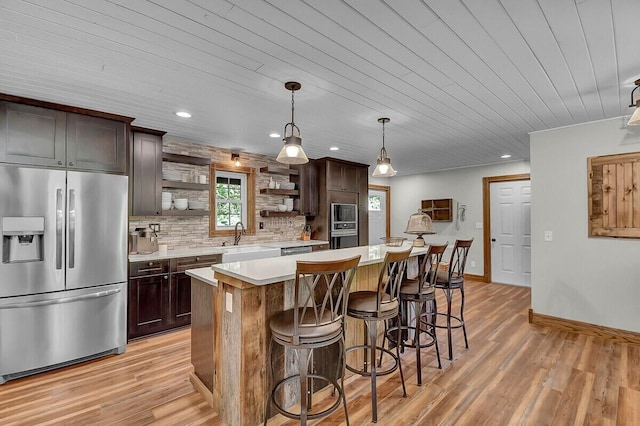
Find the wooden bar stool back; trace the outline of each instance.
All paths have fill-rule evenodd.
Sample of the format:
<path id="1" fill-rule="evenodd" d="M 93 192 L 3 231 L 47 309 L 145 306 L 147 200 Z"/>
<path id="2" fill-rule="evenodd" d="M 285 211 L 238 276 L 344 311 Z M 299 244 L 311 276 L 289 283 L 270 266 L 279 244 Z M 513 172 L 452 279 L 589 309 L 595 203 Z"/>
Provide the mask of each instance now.
<path id="1" fill-rule="evenodd" d="M 452 336 L 452 329 L 457 328 L 462 328 L 465 342 L 465 346 L 468 350 L 468 343 L 465 323 L 464 320 L 464 304 L 465 300 L 464 289 L 464 272 L 468 253 L 474 238 L 467 240 L 456 240 L 451 256 L 447 271 L 438 271 L 436 282 L 436 287 L 443 290 L 447 303 L 447 312 L 438 313 L 437 316 L 446 316 L 446 326 L 437 325 L 437 319 L 434 327 L 447 329 L 448 348 L 449 359 L 453 361 Z M 452 315 L 452 299 L 454 290 L 459 290 L 461 295 L 461 302 L 459 315 Z"/>
<path id="2" fill-rule="evenodd" d="M 361 256 L 357 256 L 335 261 L 312 262 L 297 261 L 293 308 L 276 314 L 271 317 L 269 326 L 272 334 L 268 357 L 271 368 L 271 383 L 274 382 L 272 353 L 274 343 L 295 351 L 297 358 L 297 374 L 287 375 L 276 383 L 268 393 L 265 408 L 265 426 L 269 417 L 269 409 L 271 402 L 278 412 L 290 418 L 299 420 L 302 425 L 306 424 L 308 419 L 317 419 L 332 413 L 342 404 L 344 408 L 346 421 L 349 424 L 343 378 L 345 366 L 344 339 L 344 320 L 351 284 Z M 339 342 L 339 361 L 332 376 L 320 374 L 312 368 L 313 350 L 331 345 Z M 334 402 L 330 407 L 316 412 L 312 411 L 312 398 L 314 382 L 319 380 L 331 385 L 338 394 Z M 284 386 L 291 382 L 299 382 L 298 401 L 289 401 L 286 396 L 291 386 Z M 299 413 L 288 410 L 299 401 Z M 291 366 L 287 365 L 285 370 L 289 370 Z"/>
<path id="3" fill-rule="evenodd" d="M 411 248 L 404 251 L 388 251 L 385 256 L 384 264 L 380 272 L 376 290 L 353 292 L 350 296 L 347 311 L 349 317 L 363 320 L 365 324 L 364 337 L 364 344 L 348 348 L 347 352 L 359 350 L 364 350 L 363 367 L 355 367 L 347 364 L 346 368 L 354 373 L 371 377 L 372 410 L 372 421 L 377 423 L 377 399 L 376 376 L 390 374 L 398 368 L 402 384 L 403 396 L 406 397 L 406 392 L 398 345 L 395 354 L 388 349 L 377 345 L 378 331 L 378 324 L 382 322 L 385 327 L 385 336 L 389 320 L 394 319 L 399 320 L 398 298 L 400 286 L 405 273 L 408 258 L 411 252 Z M 394 360 L 393 365 L 385 370 L 378 370 L 375 362 L 377 350 L 388 355 Z"/>

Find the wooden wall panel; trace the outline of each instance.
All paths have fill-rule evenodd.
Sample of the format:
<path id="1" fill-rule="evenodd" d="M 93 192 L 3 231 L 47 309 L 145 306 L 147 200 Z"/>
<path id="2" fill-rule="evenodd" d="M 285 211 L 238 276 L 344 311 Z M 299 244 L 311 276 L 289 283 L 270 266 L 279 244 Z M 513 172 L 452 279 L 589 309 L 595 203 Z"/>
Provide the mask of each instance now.
<path id="1" fill-rule="evenodd" d="M 623 154 L 588 158 L 588 172 L 589 236 L 602 236 L 617 237 L 640 238 L 640 153 Z"/>

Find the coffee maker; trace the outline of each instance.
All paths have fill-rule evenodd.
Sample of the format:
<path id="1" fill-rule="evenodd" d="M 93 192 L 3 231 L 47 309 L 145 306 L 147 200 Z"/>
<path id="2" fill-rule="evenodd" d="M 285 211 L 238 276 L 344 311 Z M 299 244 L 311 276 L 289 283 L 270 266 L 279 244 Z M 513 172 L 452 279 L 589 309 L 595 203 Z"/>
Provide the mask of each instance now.
<path id="1" fill-rule="evenodd" d="M 150 228 L 136 228 L 135 231 L 131 232 L 129 236 L 129 254 L 147 254 L 159 251 L 158 250 L 158 241 L 156 232 Z"/>

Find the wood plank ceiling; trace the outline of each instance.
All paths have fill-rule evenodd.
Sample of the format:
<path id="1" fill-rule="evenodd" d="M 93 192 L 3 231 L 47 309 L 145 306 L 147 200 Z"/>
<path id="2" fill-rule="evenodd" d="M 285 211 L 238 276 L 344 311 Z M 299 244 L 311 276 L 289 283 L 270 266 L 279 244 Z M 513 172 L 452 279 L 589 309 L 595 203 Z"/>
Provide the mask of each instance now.
<path id="1" fill-rule="evenodd" d="M 382 143 L 382 130 L 376 119 L 387 115 L 385 145 L 400 175 L 529 158 L 528 132 L 630 114 L 629 94 L 640 72 L 636 39 L 638 0 L 214 0 L 109 0 L 1 0 L 0 9 L 0 92 L 136 117 L 135 125 L 166 131 L 171 135 L 211 145 L 276 156 L 282 140 L 269 138 L 269 132 L 280 132 L 290 119 L 290 95 L 282 84 L 290 79 L 303 83 L 295 98 L 295 121 L 302 131 L 304 147 L 310 157 L 332 156 L 373 165 Z M 187 120 L 174 116 L 176 110 L 187 110 L 194 116 Z M 509 160 L 500 159 L 501 154 L 512 154 Z"/>

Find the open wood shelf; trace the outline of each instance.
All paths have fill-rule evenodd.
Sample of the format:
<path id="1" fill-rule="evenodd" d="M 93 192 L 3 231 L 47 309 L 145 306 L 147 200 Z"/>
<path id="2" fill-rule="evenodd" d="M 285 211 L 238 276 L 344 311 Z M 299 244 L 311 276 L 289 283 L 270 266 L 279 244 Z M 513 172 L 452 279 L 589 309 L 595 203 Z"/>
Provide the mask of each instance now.
<path id="1" fill-rule="evenodd" d="M 162 187 L 165 188 L 187 189 L 194 190 L 209 190 L 210 188 L 209 184 L 204 184 L 189 182 L 174 181 L 162 180 Z"/>
<path id="2" fill-rule="evenodd" d="M 281 195 L 287 195 L 296 196 L 299 194 L 299 190 L 274 189 L 268 188 L 261 188 L 260 190 L 260 194 Z"/>
<path id="3" fill-rule="evenodd" d="M 163 161 L 181 163 L 195 165 L 208 165 L 212 163 L 210 158 L 197 157 L 185 155 L 177 154 L 172 154 L 163 152 L 162 157 Z"/>
<path id="4" fill-rule="evenodd" d="M 430 200 L 422 200 L 421 205 L 421 211 L 429 215 L 434 222 L 440 221 L 445 222 L 451 222 L 453 218 L 452 209 L 452 199 L 434 199 Z"/>
<path id="5" fill-rule="evenodd" d="M 301 214 L 297 211 L 283 212 L 277 211 L 261 210 L 260 212 L 260 216 L 263 217 L 295 217 L 300 215 Z"/>
<path id="6" fill-rule="evenodd" d="M 298 175 L 299 173 L 298 169 L 293 169 L 274 166 L 266 166 L 260 168 L 260 172 L 263 173 L 267 173 L 281 175 Z"/>
<path id="7" fill-rule="evenodd" d="M 172 210 L 163 210 L 162 212 L 162 216 L 205 216 L 210 214 L 209 210 L 179 210 L 176 209 Z"/>

